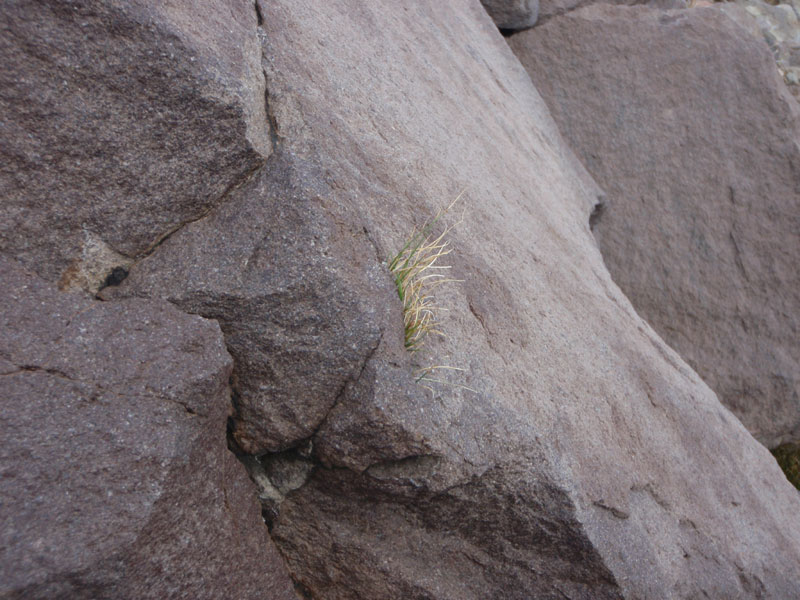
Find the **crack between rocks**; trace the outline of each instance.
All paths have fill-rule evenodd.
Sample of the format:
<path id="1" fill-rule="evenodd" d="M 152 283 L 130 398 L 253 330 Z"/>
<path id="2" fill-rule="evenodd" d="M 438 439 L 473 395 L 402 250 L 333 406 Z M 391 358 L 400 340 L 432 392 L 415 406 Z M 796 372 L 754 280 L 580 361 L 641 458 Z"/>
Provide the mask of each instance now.
<path id="1" fill-rule="evenodd" d="M 235 180 L 230 184 L 220 196 L 210 203 L 210 206 L 197 216 L 182 222 L 160 236 L 157 240 L 141 253 L 136 256 L 133 261 L 129 266 L 129 270 L 133 268 L 140 262 L 154 253 L 158 248 L 175 234 L 187 226 L 197 222 L 205 218 L 213 211 L 217 209 L 225 203 L 231 193 L 248 183 L 258 175 L 265 167 L 269 157 L 258 165 Z"/>
<path id="2" fill-rule="evenodd" d="M 176 233 L 188 225 L 204 219 L 214 210 L 223 205 L 230 194 L 253 179 L 265 168 L 270 158 L 275 155 L 283 139 L 278 133 L 278 125 L 270 99 L 269 80 L 266 70 L 262 69 L 262 75 L 264 79 L 264 92 L 265 113 L 267 117 L 271 146 L 271 154 L 258 165 L 232 182 L 218 198 L 211 202 L 209 207 L 198 216 L 180 223 L 165 233 L 149 247 L 137 256 L 129 268 L 150 255 L 161 245 Z M 254 0 L 254 8 L 257 19 L 257 29 L 256 34 L 259 39 L 262 65 L 266 58 L 261 38 L 265 36 L 262 26 L 264 21 L 263 15 L 257 0 Z"/>
<path id="3" fill-rule="evenodd" d="M 316 428 L 312 432 L 309 438 L 312 442 L 327 423 L 331 414 L 340 403 L 346 393 L 347 389 L 349 385 L 357 385 L 363 375 L 366 368 L 380 346 L 382 342 L 384 334 L 382 328 L 373 347 L 368 350 L 355 377 L 350 377 L 345 381 L 336 395 L 333 403 L 324 416 Z"/>
<path id="4" fill-rule="evenodd" d="M 602 500 L 597 500 L 593 502 L 594 507 L 595 506 L 611 513 L 616 518 L 624 520 L 629 518 L 630 516 L 628 513 L 617 508 L 607 504 Z"/>
<path id="5" fill-rule="evenodd" d="M 508 367 L 508 362 L 504 354 L 496 349 L 493 342 L 493 337 L 485 322 L 483 317 L 474 307 L 472 301 L 468 297 L 468 306 L 472 314 L 480 324 L 485 333 L 486 341 L 489 347 L 502 361 Z"/>
<path id="6" fill-rule="evenodd" d="M 34 365 L 15 365 L 18 369 L 9 373 L 5 373 L 0 376 L 9 376 L 16 375 L 27 372 L 44 373 L 75 383 L 84 383 L 79 380 L 74 379 L 64 372 L 57 369 L 41 367 Z"/>
<path id="7" fill-rule="evenodd" d="M 0 374 L 0 377 L 6 377 L 20 374 L 21 373 L 44 373 L 73 383 L 87 385 L 100 393 L 114 396 L 121 399 L 124 395 L 112 389 L 100 385 L 95 381 L 88 381 L 81 379 L 72 377 L 68 374 L 58 369 L 43 367 L 35 365 L 15 365 L 18 370 L 7 373 Z M 151 394 L 154 398 L 181 406 L 188 415 L 205 417 L 206 416 L 196 411 L 185 402 L 157 394 Z M 97 398 L 93 394 L 89 401 L 93 401 Z"/>
<path id="8" fill-rule="evenodd" d="M 373 239 L 372 235 L 366 226 L 362 226 L 363 232 L 366 238 L 373 248 L 375 254 L 376 260 L 379 265 L 384 265 L 384 260 L 381 259 L 379 249 L 377 242 Z"/>
<path id="9" fill-rule="evenodd" d="M 743 262 L 742 257 L 742 253 L 739 245 L 736 239 L 733 231 L 731 230 L 729 234 L 730 239 L 733 245 L 734 251 L 734 258 L 736 266 L 743 276 L 748 283 L 750 280 L 749 276 Z"/>

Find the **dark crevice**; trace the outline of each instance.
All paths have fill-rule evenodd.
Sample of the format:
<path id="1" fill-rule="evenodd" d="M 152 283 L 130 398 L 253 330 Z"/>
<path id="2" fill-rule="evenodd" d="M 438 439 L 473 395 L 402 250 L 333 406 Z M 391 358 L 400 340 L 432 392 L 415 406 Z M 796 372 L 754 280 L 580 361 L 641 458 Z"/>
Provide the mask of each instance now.
<path id="1" fill-rule="evenodd" d="M 628 513 L 605 503 L 601 500 L 592 502 L 595 506 L 611 513 L 616 518 L 624 520 L 629 518 L 630 516 Z"/>
<path id="2" fill-rule="evenodd" d="M 299 581 L 295 581 L 294 584 L 295 590 L 299 596 L 303 600 L 314 600 L 313 595 L 309 588 Z"/>
<path id="3" fill-rule="evenodd" d="M 591 231 L 594 231 L 595 227 L 600 221 L 606 209 L 606 204 L 602 201 L 598 201 L 594 206 L 591 213 L 589 217 L 589 226 Z"/>
<path id="4" fill-rule="evenodd" d="M 9 376 L 27 372 L 40 373 L 44 373 L 74 382 L 75 380 L 67 374 L 57 369 L 41 367 L 34 365 L 17 365 L 18 370 L 8 373 L 3 374 L 3 376 Z"/>
<path id="5" fill-rule="evenodd" d="M 269 82 L 270 78 L 266 70 L 262 68 L 262 73 L 264 80 L 264 96 L 265 112 L 268 122 L 270 139 L 273 153 L 277 151 L 282 139 L 278 133 L 279 129 L 277 120 L 273 111 L 270 97 Z M 262 28 L 264 20 L 258 0 L 255 0 L 254 4 L 258 23 L 258 35 L 261 46 L 261 59 L 262 65 L 269 60 L 264 52 L 262 37 L 266 36 Z"/>
<path id="6" fill-rule="evenodd" d="M 275 153 L 278 149 L 281 139 L 278 133 L 278 124 L 271 105 L 269 86 L 269 78 L 266 70 L 261 70 L 265 81 L 265 90 L 264 94 L 265 110 L 267 117 L 269 127 L 269 131 L 272 148 L 272 152 Z"/>
<path id="7" fill-rule="evenodd" d="M 258 489 L 264 522 L 271 533 L 280 511 L 280 505 L 290 493 L 304 486 L 318 468 L 330 468 L 317 457 L 314 450 L 314 440 L 319 431 L 323 428 L 332 412 L 345 395 L 348 385 L 354 385 L 360 380 L 368 364 L 380 345 L 383 338 L 382 331 L 375 342 L 365 355 L 357 374 L 345 381 L 328 411 L 310 436 L 294 443 L 292 447 L 281 451 L 262 454 L 257 456 L 246 453 L 238 445 L 233 434 L 235 426 L 234 417 L 229 417 L 227 432 L 228 448 L 245 467 L 251 479 Z M 231 392 L 231 401 L 236 415 L 239 397 L 235 377 L 230 380 Z"/>
<path id="8" fill-rule="evenodd" d="M 127 278 L 129 271 L 124 267 L 118 266 L 113 268 L 111 272 L 107 276 L 104 282 L 98 290 L 98 293 L 105 288 L 119 285 Z"/>

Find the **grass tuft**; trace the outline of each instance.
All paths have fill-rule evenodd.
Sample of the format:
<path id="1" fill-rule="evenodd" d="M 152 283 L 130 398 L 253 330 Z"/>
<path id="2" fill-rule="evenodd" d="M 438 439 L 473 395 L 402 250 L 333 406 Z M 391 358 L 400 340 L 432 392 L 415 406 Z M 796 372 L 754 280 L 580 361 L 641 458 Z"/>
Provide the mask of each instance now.
<path id="1" fill-rule="evenodd" d="M 447 271 L 452 267 L 441 264 L 440 260 L 451 252 L 446 236 L 453 227 L 448 225 L 437 237 L 432 233 L 435 225 L 444 214 L 448 212 L 461 196 L 463 191 L 447 208 L 441 211 L 419 231 L 415 231 L 399 252 L 389 260 L 388 267 L 393 276 L 398 294 L 403 306 L 405 348 L 412 353 L 419 350 L 428 334 L 443 335 L 437 328 L 437 314 L 446 309 L 436 305 L 433 293 L 438 286 L 457 281 L 447 277 Z"/>

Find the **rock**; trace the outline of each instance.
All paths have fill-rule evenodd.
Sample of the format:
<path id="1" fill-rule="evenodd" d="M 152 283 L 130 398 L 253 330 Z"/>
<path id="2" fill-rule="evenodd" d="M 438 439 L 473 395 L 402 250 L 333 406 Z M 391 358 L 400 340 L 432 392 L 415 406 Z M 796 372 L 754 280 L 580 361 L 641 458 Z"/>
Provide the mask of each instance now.
<path id="1" fill-rule="evenodd" d="M 196 219 L 220 202 L 228 190 L 245 179 L 271 152 L 269 125 L 265 115 L 264 84 L 255 29 L 257 17 L 250 3 L 231 0 L 211 4 L 189 0 L 166 4 L 146 2 L 43 1 L 35 3 L 14 0 L 4 3 L 0 47 L 4 67 L 0 73 L 0 108 L 3 144 L 0 148 L 0 193 L 4 200 L 4 217 L 0 222 L 0 251 L 15 257 L 50 281 L 60 281 L 61 287 L 96 291 L 114 267 L 125 267 L 185 223 Z"/>
<path id="2" fill-rule="evenodd" d="M 537 21 L 540 0 L 481 0 L 481 2 L 491 18 L 492 18 L 499 28 L 510 30 L 518 30 L 532 27 Z"/>
<path id="3" fill-rule="evenodd" d="M 362 300 L 382 286 L 388 296 L 391 287 L 361 231 L 355 244 L 348 241 L 356 234 L 346 232 L 326 213 L 324 176 L 303 171 L 303 165 L 278 154 L 252 181 L 231 193 L 223 206 L 206 217 L 190 224 L 164 242 L 154 254 L 136 265 L 131 276 L 120 285 L 101 292 L 106 299 L 131 295 L 164 297 L 183 310 L 218 320 L 226 337 L 226 344 L 233 357 L 236 413 L 234 436 L 241 449 L 254 454 L 284 450 L 312 436 L 349 381 L 356 377 L 381 337 L 374 306 Z"/>
<path id="4" fill-rule="evenodd" d="M 798 75 L 800 71 L 800 15 L 798 9 L 787 3 L 774 5 L 758 0 L 735 0 L 735 2 L 720 3 L 719 7 L 757 38 L 763 39 L 769 46 L 781 75 L 795 97 L 800 99 L 800 91 Z"/>
<path id="5" fill-rule="evenodd" d="M 603 195 L 569 150 L 529 78 L 479 3 L 318 2 L 302 0 L 204 5 L 179 0 L 164 7 L 106 4 L 118 19 L 92 33 L 98 47 L 112 46 L 119 32 L 169 31 L 175 40 L 216 39 L 222 57 L 243 55 L 212 70 L 214 52 L 175 54 L 176 65 L 216 74 L 229 94 L 211 95 L 238 116 L 232 121 L 204 115 L 202 139 L 241 170 L 220 168 L 187 143 L 187 175 L 169 181 L 174 198 L 203 198 L 202 207 L 133 250 L 111 241 L 104 231 L 89 228 L 93 256 L 114 257 L 113 268 L 82 270 L 108 302 L 80 301 L 90 309 L 45 329 L 56 349 L 34 364 L 64 371 L 98 397 L 87 409 L 123 407 L 106 432 L 130 422 L 138 433 L 122 446 L 131 471 L 106 470 L 74 484 L 95 494 L 97 481 L 133 487 L 147 514 L 125 509 L 114 534 L 91 546 L 108 558 L 84 570 L 68 564 L 63 595 L 101 596 L 119 580 L 114 597 L 247 597 L 256 580 L 264 597 L 287 597 L 286 583 L 258 515 L 235 521 L 253 496 L 231 465 L 220 434 L 225 419 L 227 363 L 214 324 L 165 307 L 158 297 L 185 311 L 217 319 L 234 360 L 235 417 L 231 437 L 257 484 L 271 532 L 302 596 L 317 598 L 544 598 L 789 597 L 799 587 L 800 499 L 767 450 L 757 443 L 688 366 L 641 320 L 607 273 L 588 225 Z M 435 226 L 450 224 L 452 283 L 437 289 L 442 337 L 430 337 L 419 353 L 404 350 L 402 307 L 386 261 L 465 189 L 462 199 Z M 62 237 L 37 236 L 38 255 L 2 246 L 54 282 L 61 278 Z M 138 148 L 138 171 L 118 174 L 123 185 L 142 185 L 165 156 L 154 150 L 165 130 L 156 126 Z M 244 91 L 261 89 L 270 147 L 256 152 Z M 35 357 L 37 321 L 51 315 L 13 309 L 14 339 Z M 19 577 L 22 596 L 59 594 L 32 574 Z M 57 524 L 67 499 L 38 474 L 30 485 L 48 490 Z M 90 395 L 54 388 L 51 405 L 69 408 Z M 73 26 L 51 27 L 49 7 L 38 26 L 84 44 Z M 1 351 L 2 381 L 30 377 Z M 138 129 L 111 109 L 103 127 L 123 132 Z M 93 446 L 64 444 L 50 464 L 77 456 Z M 97 418 L 72 422 L 73 409 L 58 421 L 82 434 Z M 59 529 L 37 537 L 69 555 Z M 137 93 L 163 95 L 159 82 L 144 78 Z M 164 556 L 173 579 L 148 577 Z M 123 26 L 131 15 L 148 15 L 150 28 Z M 159 224 L 158 211 L 138 206 L 142 222 Z M 167 94 L 162 109 L 179 113 L 185 105 Z M 65 223 L 65 236 L 84 236 L 78 221 Z M 214 371 L 203 357 L 217 350 L 224 359 Z M 32 227 L 57 213 L 27 213 Z M 191 95 L 209 90 L 177 76 Z M 138 470 L 154 468 L 158 492 Z M 191 529 L 171 526 L 190 513 Z M 129 229 L 120 213 L 109 228 Z M 220 512 L 220 489 L 233 509 Z M 192 325 L 207 333 L 186 340 Z M 18 556 L 19 542 L 3 544 Z"/>
<path id="6" fill-rule="evenodd" d="M 262 496 L 271 531 L 302 595 L 316 598 L 548 598 L 789 597 L 800 584 L 799 498 L 772 457 L 719 402 L 702 380 L 641 320 L 607 273 L 588 224 L 602 194 L 568 149 L 529 78 L 478 3 L 366 4 L 276 0 L 256 3 L 275 148 L 266 165 L 205 216 L 180 230 L 131 267 L 127 279 L 100 294 L 116 302 L 127 296 L 165 297 L 183 310 L 218 319 L 234 358 L 237 419 L 233 432 Z M 458 224 L 450 233 L 452 278 L 462 281 L 437 290 L 442 338 L 432 336 L 418 354 L 404 351 L 402 309 L 386 260 L 466 188 L 460 203 L 438 223 Z M 427 367 L 456 367 L 464 371 L 434 370 L 436 382 L 415 382 Z"/>
<path id="7" fill-rule="evenodd" d="M 678 9 L 687 8 L 692 1 L 701 2 L 705 0 L 540 0 L 539 20 L 536 24 L 542 24 L 551 18 L 563 15 L 580 8 L 595 4 L 601 4 L 624 5 L 629 6 L 643 4 L 654 8 L 665 9 Z"/>
<path id="8" fill-rule="evenodd" d="M 798 104 L 786 93 L 764 42 L 743 35 L 740 27 L 715 9 L 669 12 L 596 6 L 569 15 L 510 41 L 549 104 L 567 139 L 607 193 L 609 206 L 594 229 L 610 273 L 642 315 L 701 375 L 755 436 L 770 448 L 800 438 L 800 276 L 796 266 L 800 260 L 800 164 Z"/>
<path id="9" fill-rule="evenodd" d="M 267 534 L 245 472 L 225 446 L 225 428 L 229 405 L 228 377 L 232 366 L 216 323 L 181 313 L 165 302 L 136 299 L 104 304 L 79 295 L 60 292 L 7 258 L 0 258 L 0 353 L 2 357 L 0 437 L 0 494 L 4 505 L 0 521 L 0 597 L 5 598 L 286 598 L 294 598 L 289 578 Z"/>

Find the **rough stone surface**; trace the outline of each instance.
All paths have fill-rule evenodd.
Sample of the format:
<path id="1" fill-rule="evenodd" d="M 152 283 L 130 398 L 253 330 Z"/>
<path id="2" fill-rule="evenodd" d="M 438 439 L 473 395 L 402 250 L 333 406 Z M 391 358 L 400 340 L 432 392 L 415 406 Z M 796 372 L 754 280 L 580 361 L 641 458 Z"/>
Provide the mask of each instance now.
<path id="1" fill-rule="evenodd" d="M 523 29 L 533 26 L 536 22 L 538 17 L 539 5 L 540 0 L 481 0 L 481 2 L 488 13 L 500 29 L 516 30 Z"/>
<path id="2" fill-rule="evenodd" d="M 664 9 L 676 9 L 685 8 L 690 5 L 691 0 L 540 0 L 539 18 L 537 24 L 540 25 L 554 17 L 563 15 L 580 8 L 595 4 L 626 5 L 646 5 L 650 7 Z"/>
<path id="3" fill-rule="evenodd" d="M 594 227 L 607 265 L 638 311 L 702 376 L 758 439 L 770 447 L 800 438 L 800 220 L 800 126 L 798 106 L 781 83 L 765 43 L 745 35 L 738 25 L 713 8 L 671 12 L 597 6 L 576 12 L 512 39 L 511 45 L 546 98 L 567 139 L 608 194 L 608 208 Z"/>
<path id="4" fill-rule="evenodd" d="M 0 455 L 0 598 L 79 598 L 294 598 L 291 583 L 261 520 L 250 481 L 225 444 L 225 426 L 229 403 L 228 381 L 231 365 L 217 324 L 181 313 L 165 302 L 134 299 L 111 304 L 93 301 L 81 295 L 60 292 L 7 258 L 0 258 L 0 435 Z"/>
<path id="5" fill-rule="evenodd" d="M 357 376 L 366 358 L 379 342 L 380 331 L 373 307 L 362 300 L 381 285 L 388 290 L 385 274 L 378 267 L 374 249 L 363 242 L 363 232 L 347 232 L 324 212 L 322 194 L 326 186 L 322 175 L 305 172 L 302 162 L 293 163 L 289 158 L 277 155 L 252 181 L 231 193 L 223 207 L 186 227 L 163 243 L 156 253 L 136 265 L 135 273 L 116 288 L 106 288 L 102 294 L 105 298 L 128 295 L 155 295 L 168 299 L 183 310 L 218 320 L 226 337 L 226 344 L 233 357 L 236 416 L 234 435 L 241 448 L 250 453 L 283 450 L 311 436 L 341 393 L 347 381 Z M 384 276 L 380 284 L 370 283 L 377 271 Z M 360 233 L 362 240 L 360 246 L 347 241 Z M 360 272 L 371 268 L 372 276 Z"/>
<path id="6" fill-rule="evenodd" d="M 245 459 L 259 484 L 271 530 L 302 594 L 310 598 L 561 598 L 788 597 L 800 584 L 800 526 L 796 521 L 800 499 L 771 456 L 720 403 L 710 389 L 639 317 L 611 280 L 588 225 L 601 193 L 564 144 L 542 100 L 479 3 L 420 3 L 278 0 L 258 3 L 262 57 L 276 147 L 264 168 L 199 221 L 187 226 L 131 267 L 128 278 L 103 296 L 147 295 L 167 298 L 184 310 L 218 318 L 235 359 L 238 416 L 233 435 L 243 449 L 261 455 Z M 442 338 L 432 338 L 420 354 L 404 352 L 401 307 L 384 261 L 465 187 L 460 207 L 454 210 L 452 276 L 464 282 L 440 288 Z M 416 385 L 420 367 L 454 366 L 465 370 L 439 375 L 450 384 Z"/>
<path id="7" fill-rule="evenodd" d="M 758 0 L 736 0 L 732 3 L 723 3 L 717 6 L 755 36 L 764 40 L 770 48 L 779 71 L 789 89 L 796 98 L 800 99 L 800 4 L 781 3 L 774 5 Z"/>
<path id="8" fill-rule="evenodd" d="M 479 2 L 271 0 L 264 2 L 126 4 L 47 4 L 19 40 L 64 39 L 104 64 L 95 48 L 117 49 L 117 34 L 153 36 L 119 58 L 138 74 L 156 64 L 140 58 L 175 44 L 175 67 L 215 74 L 219 96 L 176 72 L 177 90 L 218 100 L 219 115 L 190 111 L 156 79 L 145 75 L 134 93 L 166 98 L 161 108 L 186 127 L 186 172 L 169 179 L 169 195 L 198 203 L 179 218 L 162 220 L 159 206 L 107 201 L 109 231 L 122 231 L 123 244 L 77 219 L 64 224 L 64 235 L 36 236 L 37 254 L 5 242 L 3 248 L 55 283 L 81 249 L 63 246 L 63 236 L 92 240 L 86 255 L 130 271 L 101 292 L 106 304 L 84 300 L 47 328 L 35 324 L 46 316 L 15 308 L 6 338 L 40 360 L 22 365 L 62 370 L 69 378 L 19 368 L 21 349 L 2 353 L 0 381 L 45 377 L 87 386 L 88 393 L 36 387 L 32 396 L 53 406 L 63 436 L 79 433 L 92 442 L 91 418 L 73 422 L 77 411 L 121 407 L 97 444 L 113 445 L 130 426 L 138 432 L 111 448 L 128 458 L 124 472 L 107 466 L 88 442 L 32 445 L 66 474 L 72 457 L 100 472 L 75 482 L 83 491 L 124 497 L 114 532 L 88 544 L 89 567 L 69 563 L 55 582 L 21 576 L 22 597 L 72 596 L 111 597 L 248 597 L 248 589 L 269 597 L 288 597 L 272 548 L 254 511 L 235 508 L 252 498 L 222 442 L 228 364 L 213 324 L 134 296 L 163 297 L 182 310 L 217 319 L 234 360 L 235 418 L 230 429 L 259 490 L 271 532 L 303 598 L 401 599 L 790 597 L 800 584 L 800 499 L 767 450 L 755 441 L 689 367 L 639 318 L 608 274 L 588 225 L 602 194 L 562 140 L 544 103 Z M 384 261 L 465 188 L 461 203 L 441 222 L 459 223 L 451 233 L 453 283 L 437 292 L 444 338 L 431 338 L 419 354 L 404 351 L 401 306 Z M 174 127 L 139 128 L 112 110 L 103 127 L 142 133 L 136 169 L 117 173 L 119 185 L 145 185 L 165 160 L 161 141 Z M 82 508 L 39 474 L 30 483 L 53 508 L 46 516 L 59 527 L 34 538 L 44 546 L 64 539 L 65 515 Z M 102 14 L 86 40 L 67 17 L 74 6 Z M 23 223 L 57 222 L 57 204 L 38 204 Z M 433 371 L 444 383 L 416 384 L 422 367 L 455 366 L 464 371 Z M 46 159 L 30 155 L 50 187 L 59 181 Z M 142 236 L 124 219 L 132 213 L 153 228 Z M 201 378 L 205 354 L 217 351 L 222 361 Z M 83 268 L 80 281 L 95 281 L 109 269 Z M 65 194 L 86 184 L 81 176 L 65 180 Z M 109 96 L 109 107 L 128 106 L 128 96 Z M 48 288 L 52 303 L 75 297 Z M 2 544 L 15 561 L 20 541 Z M 70 561 L 69 544 L 57 543 L 63 562 Z M 173 576 L 148 577 L 152 564 Z M 204 142 L 223 156 L 207 161 Z M 52 95 L 41 101 L 57 114 L 58 102 Z M 105 503 L 86 507 L 105 519 Z M 122 68 L 118 87 L 132 94 Z M 228 524 L 247 513 L 238 532 Z M 173 526 L 188 514 L 191 528 Z M 260 147 L 254 130 L 270 136 Z M 59 152 L 73 142 L 53 140 Z M 207 335 L 187 336 L 195 326 Z"/>
<path id="9" fill-rule="evenodd" d="M 0 249 L 64 288 L 97 290 L 113 267 L 127 265 L 181 225 L 201 216 L 264 160 L 270 151 L 270 134 L 264 106 L 264 86 L 255 31 L 257 17 L 251 3 L 235 0 L 209 3 L 192 0 L 178 2 L 51 0 L 33 3 L 15 0 L 4 2 L 0 22 L 0 138 L 0 195 L 3 199 L 3 218 L 0 222 Z"/>

